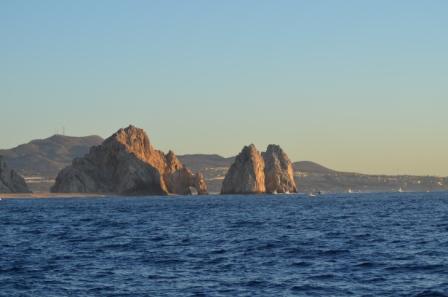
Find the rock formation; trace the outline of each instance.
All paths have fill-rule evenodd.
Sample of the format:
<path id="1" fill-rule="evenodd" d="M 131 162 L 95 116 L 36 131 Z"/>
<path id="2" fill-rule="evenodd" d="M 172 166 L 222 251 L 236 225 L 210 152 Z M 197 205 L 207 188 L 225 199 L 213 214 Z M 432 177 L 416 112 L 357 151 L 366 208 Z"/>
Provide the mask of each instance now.
<path id="1" fill-rule="evenodd" d="M 51 188 L 53 192 L 113 193 L 127 195 L 151 195 L 182 194 L 191 194 L 191 187 L 195 187 L 199 194 L 207 194 L 207 187 L 201 174 L 194 174 L 179 161 L 172 151 L 166 155 L 152 146 L 146 133 L 141 129 L 131 126 L 125 129 L 121 129 L 106 140 L 100 145 L 91 148 L 89 153 L 82 158 L 75 159 L 71 166 L 65 168 L 58 174 L 55 185 Z"/>
<path id="2" fill-rule="evenodd" d="M 237 157 L 227 173 L 223 182 L 221 194 L 245 194 L 264 193 L 265 191 L 264 161 L 261 155 L 253 144 L 249 146 L 245 146 Z"/>
<path id="3" fill-rule="evenodd" d="M 228 171 L 224 179 L 221 192 L 223 194 L 243 194 L 268 193 L 293 193 L 297 192 L 292 164 L 288 157 L 278 145 L 269 145 L 266 152 L 260 154 L 253 144 L 243 148 L 242 152 L 238 155 Z"/>
<path id="4" fill-rule="evenodd" d="M 166 165 L 164 170 L 164 174 L 165 182 L 170 193 L 174 193 L 178 194 L 187 195 L 192 194 L 191 187 L 195 188 L 199 195 L 207 194 L 207 187 L 203 175 L 199 173 L 194 174 L 179 161 L 175 154 L 170 150 L 165 157 L 166 161 Z"/>
<path id="5" fill-rule="evenodd" d="M 293 193 L 297 192 L 297 189 L 294 178 L 294 172 L 292 164 L 288 157 L 281 148 L 280 146 L 276 145 L 269 145 L 266 152 L 262 153 L 265 164 L 264 175 L 265 173 L 265 185 L 267 193 Z"/>
<path id="6" fill-rule="evenodd" d="M 30 192 L 24 179 L 13 170 L 8 167 L 6 163 L 0 155 L 0 193 L 28 193 Z"/>

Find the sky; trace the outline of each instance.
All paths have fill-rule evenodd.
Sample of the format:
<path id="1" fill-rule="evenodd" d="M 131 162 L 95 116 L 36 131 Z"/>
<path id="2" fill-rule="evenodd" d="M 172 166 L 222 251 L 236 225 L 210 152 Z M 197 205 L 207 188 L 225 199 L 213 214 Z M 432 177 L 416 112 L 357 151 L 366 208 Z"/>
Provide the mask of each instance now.
<path id="1" fill-rule="evenodd" d="M 356 0 L 262 1 L 182 1 L 46 0 L 32 1 L 0 0 L 0 148 L 10 148 L 37 138 L 46 138 L 65 129 L 66 135 L 81 136 L 96 134 L 106 138 L 120 128 L 133 124 L 146 130 L 155 146 L 165 151 L 172 148 L 177 154 L 196 153 L 214 153 L 226 156 L 236 155 L 245 144 L 253 143 L 262 151 L 270 143 L 280 144 L 292 160 L 310 160 L 338 170 L 388 174 L 448 175 L 448 1 L 387 0 L 363 1 Z"/>

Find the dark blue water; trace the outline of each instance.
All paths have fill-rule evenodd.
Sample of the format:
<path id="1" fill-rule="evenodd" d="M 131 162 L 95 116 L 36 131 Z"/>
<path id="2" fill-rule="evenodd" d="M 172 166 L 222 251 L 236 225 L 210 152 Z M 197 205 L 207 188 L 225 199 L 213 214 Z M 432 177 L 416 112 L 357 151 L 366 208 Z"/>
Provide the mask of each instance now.
<path id="1" fill-rule="evenodd" d="M 0 201 L 0 296 L 290 296 L 448 296 L 448 193 L 404 194 L 373 194 L 342 196 L 321 196 L 313 199 L 302 196 L 229 196 L 61 199 L 6 200 Z"/>

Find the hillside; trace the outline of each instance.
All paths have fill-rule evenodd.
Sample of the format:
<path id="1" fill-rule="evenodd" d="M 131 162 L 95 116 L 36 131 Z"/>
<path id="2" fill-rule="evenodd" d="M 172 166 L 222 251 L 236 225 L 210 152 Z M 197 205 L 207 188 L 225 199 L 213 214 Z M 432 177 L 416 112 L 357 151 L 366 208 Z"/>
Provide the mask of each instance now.
<path id="1" fill-rule="evenodd" d="M 178 156 L 179 160 L 186 166 L 195 172 L 199 171 L 203 173 L 207 183 L 208 189 L 210 193 L 219 193 L 221 189 L 222 183 L 227 172 L 234 160 L 234 157 L 227 158 L 214 154 L 190 154 L 188 155 L 182 155 Z"/>
<path id="2" fill-rule="evenodd" d="M 103 140 L 100 136 L 75 137 L 59 135 L 55 135 L 45 139 L 34 140 L 26 144 L 23 144 L 11 149 L 5 150 L 0 150 L 0 155 L 3 155 L 9 166 L 24 176 L 38 176 L 53 177 L 64 167 L 71 163 L 74 158 L 81 156 L 88 152 L 91 146 L 100 144 Z"/>
<path id="3" fill-rule="evenodd" d="M 6 149 L 0 150 L 0 153 L 11 168 L 15 170 L 25 178 L 32 191 L 44 191 L 53 183 L 53 179 L 61 169 L 70 164 L 74 158 L 82 156 L 87 153 L 90 147 L 99 144 L 104 140 L 98 136 L 75 137 L 59 135 L 55 135 L 45 139 L 34 140 L 11 149 Z"/>
<path id="4" fill-rule="evenodd" d="M 182 162 L 184 164 L 188 167 L 194 170 L 202 170 L 205 168 L 211 168 L 230 167 L 235 158 L 233 157 L 226 158 L 215 154 L 189 154 L 187 155 L 182 155 L 178 157 Z"/>
<path id="5" fill-rule="evenodd" d="M 313 173 L 328 174 L 337 172 L 333 170 L 311 161 L 300 161 L 298 162 L 294 162 L 293 164 L 294 171 L 305 172 Z"/>

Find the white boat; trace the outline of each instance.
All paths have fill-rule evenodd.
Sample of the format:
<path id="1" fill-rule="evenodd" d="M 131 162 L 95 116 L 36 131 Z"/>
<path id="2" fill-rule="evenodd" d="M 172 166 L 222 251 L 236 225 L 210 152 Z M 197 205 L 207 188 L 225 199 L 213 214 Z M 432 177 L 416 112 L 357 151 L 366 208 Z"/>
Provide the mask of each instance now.
<path id="1" fill-rule="evenodd" d="M 398 190 L 398 192 L 402 193 L 403 191 L 402 187 L 401 186 Z"/>
<path id="2" fill-rule="evenodd" d="M 307 195 L 310 197 L 315 197 L 323 194 L 322 193 L 321 191 L 316 191 L 318 192 L 312 192 Z"/>

